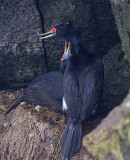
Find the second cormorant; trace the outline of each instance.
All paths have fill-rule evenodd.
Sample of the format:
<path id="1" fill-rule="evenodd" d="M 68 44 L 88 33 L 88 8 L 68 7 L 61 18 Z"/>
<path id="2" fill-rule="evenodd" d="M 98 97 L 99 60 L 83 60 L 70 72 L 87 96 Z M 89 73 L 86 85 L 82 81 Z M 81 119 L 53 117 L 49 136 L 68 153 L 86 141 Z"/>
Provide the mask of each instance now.
<path id="1" fill-rule="evenodd" d="M 31 82 L 29 84 L 27 88 L 23 90 L 23 95 L 18 98 L 9 108 L 5 113 L 5 115 L 9 113 L 11 110 L 16 108 L 20 102 L 24 101 L 29 103 L 30 104 L 39 105 L 44 107 L 44 106 L 49 108 L 53 106 L 57 112 L 64 114 L 63 109 L 62 111 L 62 106 L 63 88 L 63 75 L 67 62 L 69 59 L 71 55 L 70 48 L 70 42 L 67 47 L 67 43 L 65 40 L 65 48 L 64 53 L 61 59 L 60 68 L 62 72 L 63 73 L 61 73 L 57 71 L 46 73 L 37 77 Z"/>

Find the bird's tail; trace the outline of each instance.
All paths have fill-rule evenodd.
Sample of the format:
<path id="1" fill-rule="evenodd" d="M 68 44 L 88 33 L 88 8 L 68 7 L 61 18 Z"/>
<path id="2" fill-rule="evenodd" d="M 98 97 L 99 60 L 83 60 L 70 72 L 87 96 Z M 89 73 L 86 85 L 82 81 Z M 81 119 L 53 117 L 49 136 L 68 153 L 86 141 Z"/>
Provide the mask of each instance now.
<path id="1" fill-rule="evenodd" d="M 61 141 L 62 153 L 63 159 L 68 159 L 72 158 L 75 153 L 81 148 L 82 136 L 82 123 L 81 121 L 77 121 L 76 123 L 70 121 L 66 123 L 68 124 L 67 125 L 65 130 L 62 136 Z"/>
<path id="2" fill-rule="evenodd" d="M 4 114 L 5 115 L 9 113 L 12 109 L 16 108 L 19 103 L 23 100 L 23 96 L 20 96 L 14 103 Z"/>

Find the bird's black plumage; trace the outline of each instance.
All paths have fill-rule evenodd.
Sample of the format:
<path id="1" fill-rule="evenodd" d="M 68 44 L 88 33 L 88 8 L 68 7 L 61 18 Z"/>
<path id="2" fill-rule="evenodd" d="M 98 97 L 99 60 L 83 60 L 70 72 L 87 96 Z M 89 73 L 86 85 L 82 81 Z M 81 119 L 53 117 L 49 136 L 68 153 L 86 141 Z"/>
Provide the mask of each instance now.
<path id="1" fill-rule="evenodd" d="M 60 62 L 60 69 L 63 74 L 64 74 L 66 67 L 67 64 L 70 58 L 70 56 L 68 59 Z"/>
<path id="2" fill-rule="evenodd" d="M 75 51 L 75 55 L 74 56 L 72 52 L 72 55 L 67 62 L 64 74 L 64 80 L 63 84 L 64 94 L 64 99 L 66 103 L 67 107 L 67 126 L 62 137 L 61 141 L 62 151 L 62 155 L 64 159 L 68 159 L 72 157 L 80 148 L 81 147 L 82 131 L 82 124 L 83 120 L 87 117 L 89 117 L 93 110 L 97 105 L 101 96 L 103 84 L 103 66 L 102 61 L 93 54 L 88 51 L 77 32 L 76 31 L 70 24 L 64 24 L 56 27 L 55 28 L 56 33 L 55 35 L 66 39 L 66 40 L 71 42 L 74 47 Z"/>
<path id="3" fill-rule="evenodd" d="M 24 101 L 30 103 L 28 104 L 40 105 L 44 107 L 50 107 L 54 106 L 58 112 L 63 113 L 62 110 L 61 103 L 62 105 L 63 89 L 63 74 L 59 72 L 55 71 L 53 72 L 46 73 L 40 76 L 39 76 L 33 80 L 33 81 L 29 83 L 28 87 L 25 89 L 24 90 L 23 95 L 18 98 L 5 113 L 5 115 L 9 113 L 12 109 L 16 108 L 21 101 Z"/>

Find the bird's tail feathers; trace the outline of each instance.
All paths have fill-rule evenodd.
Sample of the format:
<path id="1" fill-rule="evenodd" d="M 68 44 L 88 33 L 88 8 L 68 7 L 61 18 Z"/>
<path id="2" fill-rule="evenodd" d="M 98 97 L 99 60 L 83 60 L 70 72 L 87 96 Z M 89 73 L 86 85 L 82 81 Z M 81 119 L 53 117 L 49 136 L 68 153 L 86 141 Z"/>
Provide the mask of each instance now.
<path id="1" fill-rule="evenodd" d="M 19 103 L 23 100 L 23 96 L 20 96 L 14 103 L 4 114 L 5 115 L 9 113 L 12 109 L 16 108 Z"/>
<path id="2" fill-rule="evenodd" d="M 63 159 L 68 159 L 72 158 L 75 153 L 81 148 L 82 136 L 82 122 L 80 121 L 79 123 L 79 121 L 75 123 L 68 122 L 65 130 L 62 136 L 61 141 L 62 153 Z"/>

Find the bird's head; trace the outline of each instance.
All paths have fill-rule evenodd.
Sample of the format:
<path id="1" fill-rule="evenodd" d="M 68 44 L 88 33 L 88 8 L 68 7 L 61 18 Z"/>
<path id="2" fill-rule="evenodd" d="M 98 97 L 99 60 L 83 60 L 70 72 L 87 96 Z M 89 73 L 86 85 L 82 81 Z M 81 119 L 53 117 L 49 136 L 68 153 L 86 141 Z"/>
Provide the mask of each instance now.
<path id="1" fill-rule="evenodd" d="M 65 48 L 64 53 L 61 59 L 61 63 L 62 62 L 68 59 L 68 57 L 72 56 L 71 55 L 70 47 L 70 43 L 69 41 L 67 45 L 67 41 L 66 40 L 70 41 L 69 40 L 69 39 L 71 31 L 73 31 L 73 28 L 71 23 L 70 22 L 68 23 L 59 25 L 53 28 L 48 32 L 41 34 L 39 35 L 42 36 L 41 39 L 45 39 L 51 37 L 55 37 L 55 36 L 64 38 L 66 39 L 65 42 Z M 66 46 L 68 45 L 68 47 Z"/>
<path id="2" fill-rule="evenodd" d="M 51 37 L 55 37 L 55 36 L 64 38 L 69 41 L 71 35 L 74 30 L 72 24 L 70 23 L 65 23 L 67 24 L 62 24 L 55 27 L 50 30 L 50 31 L 43 34 L 39 34 L 42 36 L 41 39 L 45 39 Z"/>

